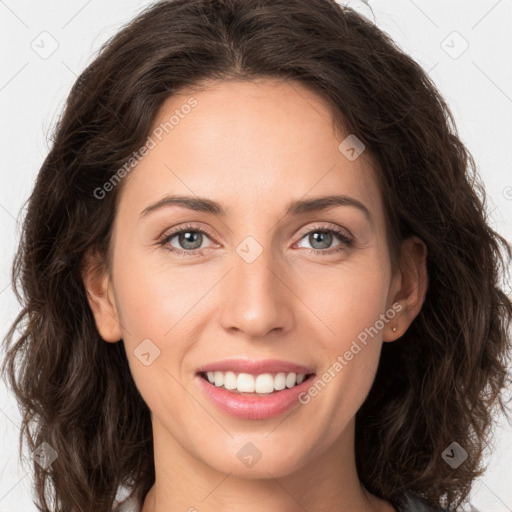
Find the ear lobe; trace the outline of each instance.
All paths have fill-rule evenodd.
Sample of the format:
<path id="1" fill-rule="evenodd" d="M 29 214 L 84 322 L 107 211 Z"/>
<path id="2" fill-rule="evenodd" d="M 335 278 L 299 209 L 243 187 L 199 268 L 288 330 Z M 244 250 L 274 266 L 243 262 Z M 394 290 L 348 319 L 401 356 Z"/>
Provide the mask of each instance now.
<path id="1" fill-rule="evenodd" d="M 103 260 L 97 252 L 88 252 L 84 257 L 81 273 L 89 304 L 93 313 L 98 331 L 101 337 L 108 342 L 116 342 L 122 339 L 122 332 L 117 310 L 112 289 L 112 284 Z"/>
<path id="2" fill-rule="evenodd" d="M 395 293 L 392 302 L 401 304 L 401 308 L 394 320 L 390 321 L 386 328 L 384 339 L 387 341 L 393 341 L 402 336 L 406 331 L 414 319 L 419 313 L 423 305 L 428 287 L 427 260 L 427 248 L 423 240 L 416 236 L 411 236 L 402 242 L 402 250 L 401 248 L 399 285 L 398 289 Z"/>

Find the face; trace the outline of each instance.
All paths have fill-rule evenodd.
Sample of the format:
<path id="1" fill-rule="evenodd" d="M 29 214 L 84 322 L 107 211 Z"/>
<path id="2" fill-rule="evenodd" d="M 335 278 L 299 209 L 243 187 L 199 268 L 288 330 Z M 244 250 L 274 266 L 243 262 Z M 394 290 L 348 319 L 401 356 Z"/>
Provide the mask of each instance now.
<path id="1" fill-rule="evenodd" d="M 254 82 L 219 82 L 202 91 L 170 97 L 158 114 L 149 150 L 125 180 L 112 239 L 112 273 L 108 278 L 107 303 L 112 306 L 110 323 L 95 310 L 98 328 L 106 341 L 123 339 L 134 380 L 151 411 L 155 438 L 159 444 L 218 471 L 254 477 L 285 475 L 315 461 L 330 449 L 347 445 L 355 416 L 372 385 L 383 341 L 401 335 L 392 331 L 400 315 L 395 301 L 402 281 L 392 273 L 386 238 L 382 199 L 364 152 L 355 160 L 338 148 L 346 136 L 335 136 L 330 109 L 320 98 L 299 85 L 261 80 Z M 160 128 L 178 109 L 178 113 L 167 132 Z M 326 197 L 340 196 L 331 202 L 311 201 Z M 197 103 L 192 108 L 184 107 L 192 96 Z M 191 201 L 172 202 L 176 196 L 188 197 Z M 243 462 L 262 456 L 255 465 Z"/>

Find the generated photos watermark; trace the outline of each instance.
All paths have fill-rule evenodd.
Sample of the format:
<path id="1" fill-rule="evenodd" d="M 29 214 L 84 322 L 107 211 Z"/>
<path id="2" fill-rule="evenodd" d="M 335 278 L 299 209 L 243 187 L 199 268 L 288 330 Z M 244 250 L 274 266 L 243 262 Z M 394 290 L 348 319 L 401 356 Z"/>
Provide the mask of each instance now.
<path id="1" fill-rule="evenodd" d="M 353 340 L 350 348 L 341 355 L 340 354 L 331 366 L 320 376 L 316 378 L 312 384 L 307 390 L 300 393 L 297 400 L 304 405 L 310 403 L 311 399 L 324 389 L 327 384 L 340 373 L 359 352 L 368 344 L 369 335 L 372 339 L 382 331 L 387 323 L 397 315 L 403 308 L 402 304 L 398 303 L 394 303 L 385 313 L 380 315 L 379 319 L 375 322 L 373 326 L 366 328 L 358 334 L 357 340 Z"/>
<path id="2" fill-rule="evenodd" d="M 164 134 L 170 133 L 192 110 L 198 103 L 194 97 L 190 97 L 180 108 L 175 110 L 168 120 L 157 126 L 147 138 L 145 143 L 137 150 L 133 152 L 131 156 L 124 165 L 120 168 L 100 187 L 94 189 L 93 194 L 96 199 L 100 200 L 106 197 L 107 193 L 112 191 L 119 183 L 126 176 L 137 166 L 141 159 L 157 146 L 158 142 L 162 141 Z"/>

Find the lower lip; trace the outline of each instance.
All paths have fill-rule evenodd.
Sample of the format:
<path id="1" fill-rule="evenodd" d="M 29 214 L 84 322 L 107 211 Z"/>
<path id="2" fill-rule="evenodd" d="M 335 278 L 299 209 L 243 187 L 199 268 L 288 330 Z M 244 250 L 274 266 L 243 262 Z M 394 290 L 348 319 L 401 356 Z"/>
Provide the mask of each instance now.
<path id="1" fill-rule="evenodd" d="M 240 394 L 231 392 L 222 387 L 217 387 L 209 382 L 199 375 L 196 376 L 200 386 L 206 394 L 213 402 L 217 406 L 223 411 L 233 416 L 240 418 L 257 420 L 260 419 L 269 419 L 280 415 L 288 411 L 294 407 L 300 405 L 298 398 L 300 394 L 306 390 L 309 386 L 312 375 L 300 384 L 293 387 L 289 388 L 266 395 L 260 395 Z"/>

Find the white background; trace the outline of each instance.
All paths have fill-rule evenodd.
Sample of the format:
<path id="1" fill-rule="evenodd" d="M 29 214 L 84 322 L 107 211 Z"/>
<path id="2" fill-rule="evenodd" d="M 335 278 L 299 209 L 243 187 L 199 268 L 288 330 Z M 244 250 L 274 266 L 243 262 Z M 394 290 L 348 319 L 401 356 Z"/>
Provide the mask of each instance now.
<path id="1" fill-rule="evenodd" d="M 0 334 L 3 338 L 19 307 L 10 286 L 11 263 L 19 234 L 20 209 L 30 193 L 36 175 L 49 147 L 48 138 L 65 99 L 76 77 L 92 59 L 101 44 L 150 2 L 142 0 L 44 0 L 0 0 L 0 35 L 1 39 L 0 94 L 1 117 L 0 151 L 1 157 L 0 218 L 2 238 L 0 253 Z M 512 0 L 428 0 L 370 0 L 370 2 L 352 1 L 347 3 L 374 21 L 427 70 L 452 109 L 462 138 L 475 158 L 488 193 L 488 211 L 491 225 L 510 241 L 512 237 L 512 178 L 510 153 L 512 142 Z M 0 512 L 29 512 L 37 510 L 31 501 L 30 467 L 21 465 L 18 460 L 18 427 L 20 420 L 15 401 L 4 383 L 0 381 Z M 512 426 L 500 417 L 487 473 L 474 485 L 471 501 L 482 512 L 512 512 Z"/>

